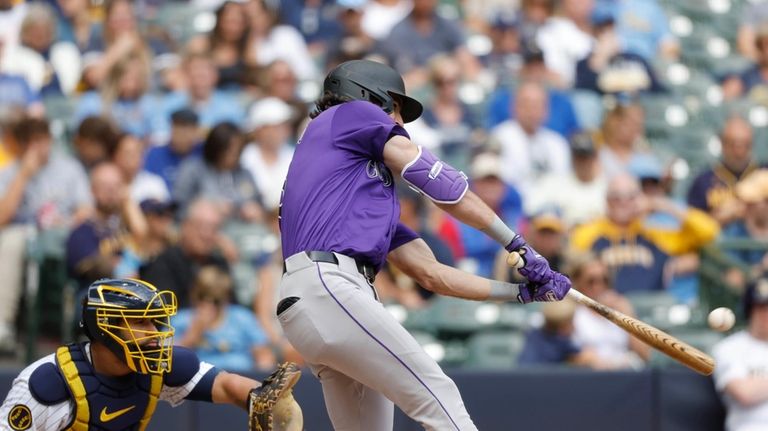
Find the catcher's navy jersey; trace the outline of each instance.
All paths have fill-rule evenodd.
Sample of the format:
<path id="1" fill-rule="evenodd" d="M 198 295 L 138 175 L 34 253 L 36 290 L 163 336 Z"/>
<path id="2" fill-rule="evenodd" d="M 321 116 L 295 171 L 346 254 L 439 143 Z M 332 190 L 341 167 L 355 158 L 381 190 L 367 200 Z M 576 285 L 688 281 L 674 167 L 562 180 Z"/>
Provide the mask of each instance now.
<path id="1" fill-rule="evenodd" d="M 282 195 L 280 224 L 284 259 L 298 252 L 314 250 L 337 252 L 380 267 L 389 251 L 417 237 L 414 233 L 398 223 L 400 210 L 395 191 L 392 173 L 383 163 L 383 147 L 393 135 L 408 136 L 406 131 L 379 107 L 367 101 L 353 101 L 331 107 L 310 122 L 294 154 Z"/>
<path id="2" fill-rule="evenodd" d="M 54 431 L 64 430 L 73 420 L 76 409 L 63 377 L 57 371 L 55 353 L 44 357 L 25 368 L 14 381 L 12 387 L 0 409 L 0 431 L 11 430 Z M 174 347 L 172 372 L 163 376 L 163 384 L 159 398 L 175 406 L 187 399 L 210 400 L 214 380 L 217 370 L 211 364 L 200 362 L 192 351 L 181 347 Z M 94 423 L 99 423 L 99 429 L 121 431 L 123 419 L 134 413 L 132 408 L 135 392 L 122 387 L 119 392 L 127 394 L 125 403 L 117 402 L 90 413 Z M 130 384 L 131 375 L 124 378 L 116 379 L 97 374 L 98 379 L 109 386 Z M 89 353 L 89 345 L 85 350 Z"/>

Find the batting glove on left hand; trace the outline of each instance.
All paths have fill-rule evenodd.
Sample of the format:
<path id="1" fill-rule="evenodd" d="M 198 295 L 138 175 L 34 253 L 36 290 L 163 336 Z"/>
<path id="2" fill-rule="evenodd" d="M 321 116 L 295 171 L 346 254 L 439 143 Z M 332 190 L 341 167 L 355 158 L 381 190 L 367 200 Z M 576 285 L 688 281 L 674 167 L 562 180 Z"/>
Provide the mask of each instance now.
<path id="1" fill-rule="evenodd" d="M 518 234 L 513 239 L 505 248 L 508 252 L 517 252 L 523 261 L 523 266 L 518 269 L 520 274 L 534 284 L 545 284 L 552 278 L 554 273 L 551 269 L 547 260 L 526 243 L 522 236 Z"/>
<path id="2" fill-rule="evenodd" d="M 543 284 L 532 283 L 530 282 L 520 286 L 520 292 L 518 296 L 518 301 L 524 304 L 532 302 L 551 302 L 563 300 L 571 286 L 571 281 L 565 276 L 556 272 L 552 272 L 552 278 L 547 282 Z"/>

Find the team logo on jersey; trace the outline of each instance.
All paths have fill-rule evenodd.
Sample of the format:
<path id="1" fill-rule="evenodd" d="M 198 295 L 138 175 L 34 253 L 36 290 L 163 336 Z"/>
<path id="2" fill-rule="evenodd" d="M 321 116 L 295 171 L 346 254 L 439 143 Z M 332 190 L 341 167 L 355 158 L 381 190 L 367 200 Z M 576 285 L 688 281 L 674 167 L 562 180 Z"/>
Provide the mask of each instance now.
<path id="1" fill-rule="evenodd" d="M 32 425 L 32 415 L 30 409 L 25 405 L 21 404 L 17 404 L 12 407 L 8 415 L 8 422 L 11 428 L 18 431 L 30 429 Z"/>
<path id="2" fill-rule="evenodd" d="M 366 167 L 366 173 L 369 178 L 379 178 L 385 187 L 390 187 L 393 183 L 393 178 L 391 173 L 387 167 L 382 163 L 370 159 Z"/>

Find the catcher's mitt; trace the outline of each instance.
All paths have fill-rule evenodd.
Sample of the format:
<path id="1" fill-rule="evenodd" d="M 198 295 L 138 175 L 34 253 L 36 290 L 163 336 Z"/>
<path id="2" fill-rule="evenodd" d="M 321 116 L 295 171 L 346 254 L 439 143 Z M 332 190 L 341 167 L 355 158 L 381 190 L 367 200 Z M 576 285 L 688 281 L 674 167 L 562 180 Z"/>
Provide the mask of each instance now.
<path id="1" fill-rule="evenodd" d="M 301 371 L 295 363 L 286 362 L 279 365 L 277 369 L 262 382 L 262 386 L 252 389 L 249 396 L 249 431 L 301 431 L 303 427 L 303 418 L 301 410 L 292 395 L 292 389 L 300 377 Z"/>

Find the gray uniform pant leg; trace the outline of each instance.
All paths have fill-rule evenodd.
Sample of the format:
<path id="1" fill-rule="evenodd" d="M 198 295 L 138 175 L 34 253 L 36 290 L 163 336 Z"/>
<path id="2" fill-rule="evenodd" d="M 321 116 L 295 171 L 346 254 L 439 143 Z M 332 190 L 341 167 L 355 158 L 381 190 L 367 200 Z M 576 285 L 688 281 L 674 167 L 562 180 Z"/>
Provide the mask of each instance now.
<path id="1" fill-rule="evenodd" d="M 393 410 L 379 398 L 369 393 L 371 388 L 396 404 L 408 415 L 429 430 L 477 430 L 467 412 L 455 383 L 445 375 L 438 365 L 376 299 L 372 289 L 357 271 L 352 260 L 340 255 L 340 265 L 312 262 L 303 253 L 287 259 L 287 272 L 282 279 L 280 298 L 295 296 L 301 299 L 280 315 L 279 319 L 288 339 L 305 358 L 321 381 L 329 414 L 336 430 L 392 430 Z"/>

